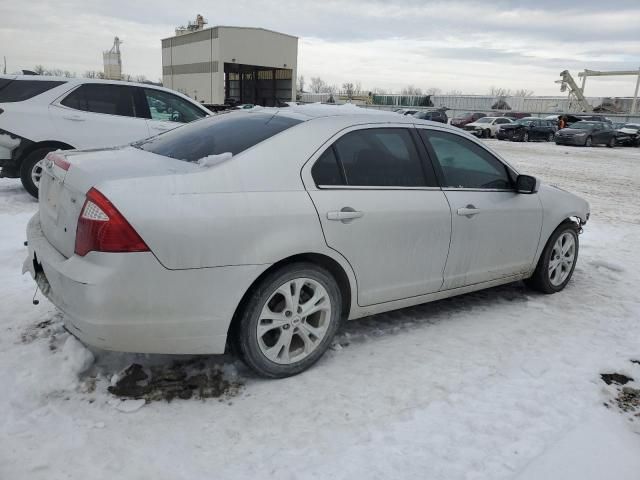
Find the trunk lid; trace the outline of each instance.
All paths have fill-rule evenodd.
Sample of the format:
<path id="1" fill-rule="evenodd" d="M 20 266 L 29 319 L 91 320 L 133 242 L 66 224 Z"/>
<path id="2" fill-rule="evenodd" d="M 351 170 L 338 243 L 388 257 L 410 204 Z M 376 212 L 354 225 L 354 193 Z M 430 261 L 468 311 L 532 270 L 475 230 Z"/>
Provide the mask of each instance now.
<path id="1" fill-rule="evenodd" d="M 121 179 L 186 173 L 198 170 L 197 165 L 154 154 L 131 147 L 121 147 L 110 149 L 62 152 L 55 152 L 71 164 L 67 171 L 49 159 L 45 163 L 39 187 L 40 217 L 43 232 L 48 241 L 63 255 L 68 258 L 74 254 L 77 222 L 84 204 L 86 192 L 92 187 L 106 181 Z"/>

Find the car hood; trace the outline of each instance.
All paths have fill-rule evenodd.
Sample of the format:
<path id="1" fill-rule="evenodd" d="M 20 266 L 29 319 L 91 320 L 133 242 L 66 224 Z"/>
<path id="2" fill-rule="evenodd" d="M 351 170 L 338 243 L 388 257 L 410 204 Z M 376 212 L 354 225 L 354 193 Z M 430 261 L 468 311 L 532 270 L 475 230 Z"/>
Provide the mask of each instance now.
<path id="1" fill-rule="evenodd" d="M 627 128 L 623 128 L 616 130 L 619 132 L 631 135 L 634 135 L 640 133 L 640 131 L 639 129 Z"/>

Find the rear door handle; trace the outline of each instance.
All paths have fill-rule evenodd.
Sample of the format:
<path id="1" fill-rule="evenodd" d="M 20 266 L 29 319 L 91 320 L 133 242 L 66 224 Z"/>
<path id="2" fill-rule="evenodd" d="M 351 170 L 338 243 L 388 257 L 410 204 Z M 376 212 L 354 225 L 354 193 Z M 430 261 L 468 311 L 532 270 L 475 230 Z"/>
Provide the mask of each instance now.
<path id="1" fill-rule="evenodd" d="M 481 210 L 470 204 L 463 208 L 458 208 L 457 210 L 457 214 L 461 216 L 465 216 L 468 218 L 470 218 L 478 214 Z"/>
<path id="2" fill-rule="evenodd" d="M 64 119 L 72 121 L 84 121 L 86 120 L 82 117 L 78 115 L 71 115 L 67 116 L 63 116 Z"/>
<path id="3" fill-rule="evenodd" d="M 327 212 L 327 219 L 334 221 L 340 221 L 343 223 L 348 223 L 353 220 L 363 217 L 364 212 L 360 211 L 357 211 L 350 207 L 344 207 L 339 211 L 331 211 Z"/>

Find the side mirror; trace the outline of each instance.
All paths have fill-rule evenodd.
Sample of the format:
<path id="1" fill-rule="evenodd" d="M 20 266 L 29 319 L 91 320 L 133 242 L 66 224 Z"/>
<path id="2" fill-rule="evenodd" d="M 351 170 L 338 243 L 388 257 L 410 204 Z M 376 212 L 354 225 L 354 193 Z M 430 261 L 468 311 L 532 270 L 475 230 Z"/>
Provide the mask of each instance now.
<path id="1" fill-rule="evenodd" d="M 516 192 L 523 194 L 530 194 L 537 193 L 539 188 L 539 180 L 535 177 L 528 175 L 518 175 L 516 182 Z"/>

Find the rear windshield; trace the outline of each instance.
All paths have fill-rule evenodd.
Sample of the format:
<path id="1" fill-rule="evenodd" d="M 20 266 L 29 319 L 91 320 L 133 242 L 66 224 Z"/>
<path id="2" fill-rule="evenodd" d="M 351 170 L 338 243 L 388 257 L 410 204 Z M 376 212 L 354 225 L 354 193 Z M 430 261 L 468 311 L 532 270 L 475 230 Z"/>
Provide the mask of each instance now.
<path id="1" fill-rule="evenodd" d="M 211 155 L 216 155 L 229 152 L 235 155 L 301 122 L 301 120 L 270 113 L 259 113 L 235 112 L 222 114 L 197 121 L 133 145 L 137 148 L 164 156 L 186 161 L 193 162 Z"/>
<path id="2" fill-rule="evenodd" d="M 25 80 L 8 80 L 4 79 L 0 81 L 0 103 L 6 103 L 23 101 L 29 99 L 67 82 L 62 81 L 26 80 Z"/>

